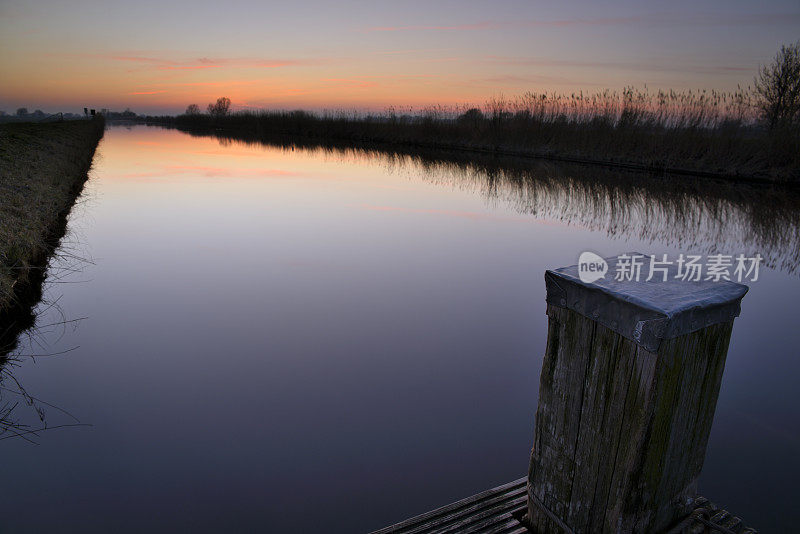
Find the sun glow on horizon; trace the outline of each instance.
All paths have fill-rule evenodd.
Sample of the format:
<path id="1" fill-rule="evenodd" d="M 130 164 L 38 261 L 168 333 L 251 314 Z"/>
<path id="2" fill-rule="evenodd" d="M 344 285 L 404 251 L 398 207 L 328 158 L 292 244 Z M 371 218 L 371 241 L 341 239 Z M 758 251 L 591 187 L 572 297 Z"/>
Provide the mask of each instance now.
<path id="1" fill-rule="evenodd" d="M 511 96 L 528 92 L 590 92 L 627 86 L 682 89 L 697 88 L 728 90 L 751 83 L 759 64 L 769 59 L 780 42 L 791 41 L 800 27 L 800 10 L 789 2 L 776 0 L 754 11 L 728 9 L 722 14 L 710 6 L 700 14 L 682 5 L 662 14 L 634 5 L 620 5 L 614 14 L 592 5 L 532 7 L 505 1 L 494 7 L 414 4 L 419 10 L 380 6 L 366 13 L 354 2 L 341 3 L 338 10 L 325 3 L 312 3 L 302 13 L 288 5 L 268 7 L 235 2 L 221 11 L 214 3 L 180 3 L 168 6 L 148 0 L 136 8 L 128 4 L 87 1 L 68 6 L 50 2 L 32 5 L 13 0 L 0 7 L 0 73 L 0 108 L 10 113 L 18 106 L 68 111 L 81 110 L 84 106 L 150 113 L 180 113 L 192 102 L 202 107 L 223 95 L 232 99 L 234 109 L 288 108 L 381 110 L 390 106 L 401 108 L 479 103 L 499 93 Z"/>

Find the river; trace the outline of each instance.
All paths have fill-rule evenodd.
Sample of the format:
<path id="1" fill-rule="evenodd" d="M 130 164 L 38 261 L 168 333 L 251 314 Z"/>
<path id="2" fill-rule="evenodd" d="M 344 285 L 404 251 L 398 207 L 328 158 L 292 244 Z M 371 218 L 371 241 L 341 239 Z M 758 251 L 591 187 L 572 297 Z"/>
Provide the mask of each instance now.
<path id="1" fill-rule="evenodd" d="M 1 532 L 133 532 L 165 530 L 201 532 L 365 532 L 526 475 L 546 331 L 543 271 L 573 264 L 584 250 L 608 256 L 630 251 L 657 254 L 760 254 L 766 259 L 736 321 L 700 487 L 701 493 L 764 532 L 789 532 L 798 492 L 800 434 L 798 301 L 799 203 L 782 194 L 700 182 L 679 186 L 661 178 L 529 161 L 510 164 L 307 146 L 247 143 L 142 126 L 108 128 L 83 195 L 70 216 L 69 232 L 51 268 L 36 328 L 23 337 L 5 376 L 2 404 L 24 399 L 12 391 L 23 387 L 34 405 L 21 402 L 12 412 L 22 426 L 82 424 L 0 441 L 4 457 Z"/>

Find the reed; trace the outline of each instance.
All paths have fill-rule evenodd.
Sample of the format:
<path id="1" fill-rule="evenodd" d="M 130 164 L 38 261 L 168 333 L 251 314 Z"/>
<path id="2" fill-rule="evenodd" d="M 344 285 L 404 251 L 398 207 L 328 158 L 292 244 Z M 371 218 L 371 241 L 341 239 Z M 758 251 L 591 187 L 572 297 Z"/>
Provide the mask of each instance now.
<path id="1" fill-rule="evenodd" d="M 756 106 L 749 90 L 740 89 L 734 92 L 702 91 L 653 91 L 627 88 L 621 92 L 607 91 L 589 94 L 527 93 L 513 98 L 495 97 L 479 107 L 463 106 L 434 106 L 415 111 L 390 108 L 381 113 L 362 113 L 343 110 L 315 113 L 304 111 L 246 111 L 221 115 L 190 114 L 173 117 L 147 117 L 148 121 L 172 126 L 185 130 L 226 130 L 247 137 L 271 138 L 279 134 L 355 142 L 388 143 L 422 147 L 469 150 L 610 164 L 625 164 L 656 171 L 672 171 L 784 181 L 800 181 L 800 132 L 796 129 L 767 130 L 758 120 Z"/>

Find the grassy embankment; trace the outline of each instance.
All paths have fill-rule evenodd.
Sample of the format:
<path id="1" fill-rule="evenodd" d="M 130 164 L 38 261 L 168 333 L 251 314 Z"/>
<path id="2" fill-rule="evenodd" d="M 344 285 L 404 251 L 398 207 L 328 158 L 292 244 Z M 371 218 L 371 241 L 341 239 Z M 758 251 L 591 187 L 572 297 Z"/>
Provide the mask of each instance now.
<path id="1" fill-rule="evenodd" d="M 102 117 L 92 120 L 69 121 L 61 122 L 0 124 L 0 320 L 15 312 L 15 308 L 29 304 L 28 293 L 39 291 L 47 261 L 64 233 L 67 215 L 85 182 L 97 144 L 103 135 L 104 123 Z"/>
<path id="2" fill-rule="evenodd" d="M 528 94 L 513 100 L 494 99 L 479 108 L 431 108 L 415 114 L 401 114 L 391 109 L 381 114 L 335 113 L 314 114 L 302 111 L 243 112 L 217 116 L 206 114 L 181 115 L 177 117 L 150 117 L 149 121 L 188 130 L 210 131 L 221 130 L 245 140 L 270 139 L 277 135 L 290 135 L 362 143 L 383 143 L 430 148 L 466 150 L 518 156 L 530 156 L 585 163 L 596 163 L 649 171 L 787 182 L 800 182 L 800 131 L 768 131 L 755 120 L 754 106 L 748 93 L 657 92 L 627 90 L 620 93 L 608 92 L 591 95 L 544 95 Z"/>

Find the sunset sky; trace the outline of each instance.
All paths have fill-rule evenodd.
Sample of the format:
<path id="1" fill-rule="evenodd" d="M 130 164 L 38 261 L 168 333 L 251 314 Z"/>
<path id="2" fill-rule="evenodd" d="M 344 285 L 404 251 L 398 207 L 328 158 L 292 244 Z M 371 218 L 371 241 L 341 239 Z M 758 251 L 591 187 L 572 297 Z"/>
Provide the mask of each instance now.
<path id="1" fill-rule="evenodd" d="M 300 2 L 108 1 L 0 1 L 0 109 L 10 113 L 20 106 L 48 111 L 82 111 L 84 106 L 150 113 L 177 113 L 193 102 L 202 107 L 222 94 L 231 98 L 235 108 L 377 109 L 438 104 L 478 103 L 501 93 L 509 97 L 528 91 L 588 92 L 624 87 L 733 89 L 751 84 L 759 64 L 768 61 L 781 45 L 800 39 L 800 5 L 797 0 L 735 1 L 614 2 L 604 1 L 556 2 L 318 1 Z"/>

